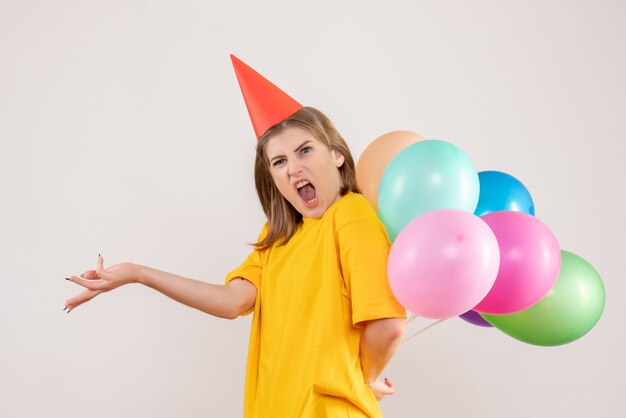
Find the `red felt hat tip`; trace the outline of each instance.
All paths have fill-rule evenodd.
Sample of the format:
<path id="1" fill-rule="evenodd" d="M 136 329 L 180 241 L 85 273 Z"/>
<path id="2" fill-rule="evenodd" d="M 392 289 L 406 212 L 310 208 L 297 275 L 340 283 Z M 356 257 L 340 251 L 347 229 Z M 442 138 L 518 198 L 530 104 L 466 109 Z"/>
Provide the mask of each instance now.
<path id="1" fill-rule="evenodd" d="M 303 106 L 249 66 L 232 54 L 230 54 L 231 59 L 246 105 L 257 139 L 261 137 L 270 127 L 284 120 L 303 107 Z"/>

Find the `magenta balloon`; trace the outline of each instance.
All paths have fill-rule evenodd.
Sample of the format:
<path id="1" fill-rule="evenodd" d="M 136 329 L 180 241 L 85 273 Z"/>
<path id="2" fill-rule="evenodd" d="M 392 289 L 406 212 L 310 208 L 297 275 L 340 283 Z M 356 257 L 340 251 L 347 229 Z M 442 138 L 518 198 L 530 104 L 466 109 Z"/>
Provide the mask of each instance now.
<path id="1" fill-rule="evenodd" d="M 454 209 L 441 209 L 428 212 L 416 218 L 402 229 L 393 244 L 389 255 L 388 272 L 391 288 L 399 302 L 410 311 L 421 317 L 434 318 L 445 318 L 459 315 L 471 309 L 484 298 L 494 283 L 498 271 L 499 255 L 497 240 L 488 225 L 478 217 L 470 213 Z"/>
<path id="2" fill-rule="evenodd" d="M 547 226 L 536 218 L 525 213 L 512 211 L 501 211 L 491 213 L 480 217 L 487 223 L 494 233 L 498 242 L 500 253 L 500 268 L 494 285 L 485 298 L 473 309 L 481 313 L 494 314 L 509 314 L 526 309 L 538 302 L 548 293 L 555 283 L 560 269 L 561 259 L 560 248 L 556 238 Z"/>

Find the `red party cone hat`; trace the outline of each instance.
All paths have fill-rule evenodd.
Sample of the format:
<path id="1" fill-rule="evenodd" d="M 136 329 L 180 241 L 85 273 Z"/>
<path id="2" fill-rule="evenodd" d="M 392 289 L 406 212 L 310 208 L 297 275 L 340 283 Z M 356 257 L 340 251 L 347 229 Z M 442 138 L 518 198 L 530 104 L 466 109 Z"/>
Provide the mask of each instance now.
<path id="1" fill-rule="evenodd" d="M 235 56 L 231 54 L 231 60 L 249 113 L 257 139 L 261 137 L 270 127 L 284 120 L 303 107 L 303 106 Z"/>

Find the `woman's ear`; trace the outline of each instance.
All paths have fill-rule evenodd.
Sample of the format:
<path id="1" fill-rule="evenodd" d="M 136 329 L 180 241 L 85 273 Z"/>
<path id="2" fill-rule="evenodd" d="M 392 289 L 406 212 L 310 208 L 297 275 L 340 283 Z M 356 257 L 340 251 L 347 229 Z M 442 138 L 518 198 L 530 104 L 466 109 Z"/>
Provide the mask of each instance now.
<path id="1" fill-rule="evenodd" d="M 345 157 L 341 153 L 336 150 L 333 150 L 332 153 L 333 153 L 333 157 L 336 167 L 338 168 L 342 166 L 345 160 Z"/>

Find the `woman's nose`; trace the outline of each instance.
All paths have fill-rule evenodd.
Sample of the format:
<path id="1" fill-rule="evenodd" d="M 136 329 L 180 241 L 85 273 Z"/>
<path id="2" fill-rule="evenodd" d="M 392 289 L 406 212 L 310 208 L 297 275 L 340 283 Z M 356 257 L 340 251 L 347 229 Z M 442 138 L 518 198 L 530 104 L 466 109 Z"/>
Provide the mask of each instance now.
<path id="1" fill-rule="evenodd" d="M 288 170 L 288 174 L 291 176 L 295 176 L 301 173 L 302 171 L 302 166 L 297 162 L 293 162 L 289 164 Z"/>

